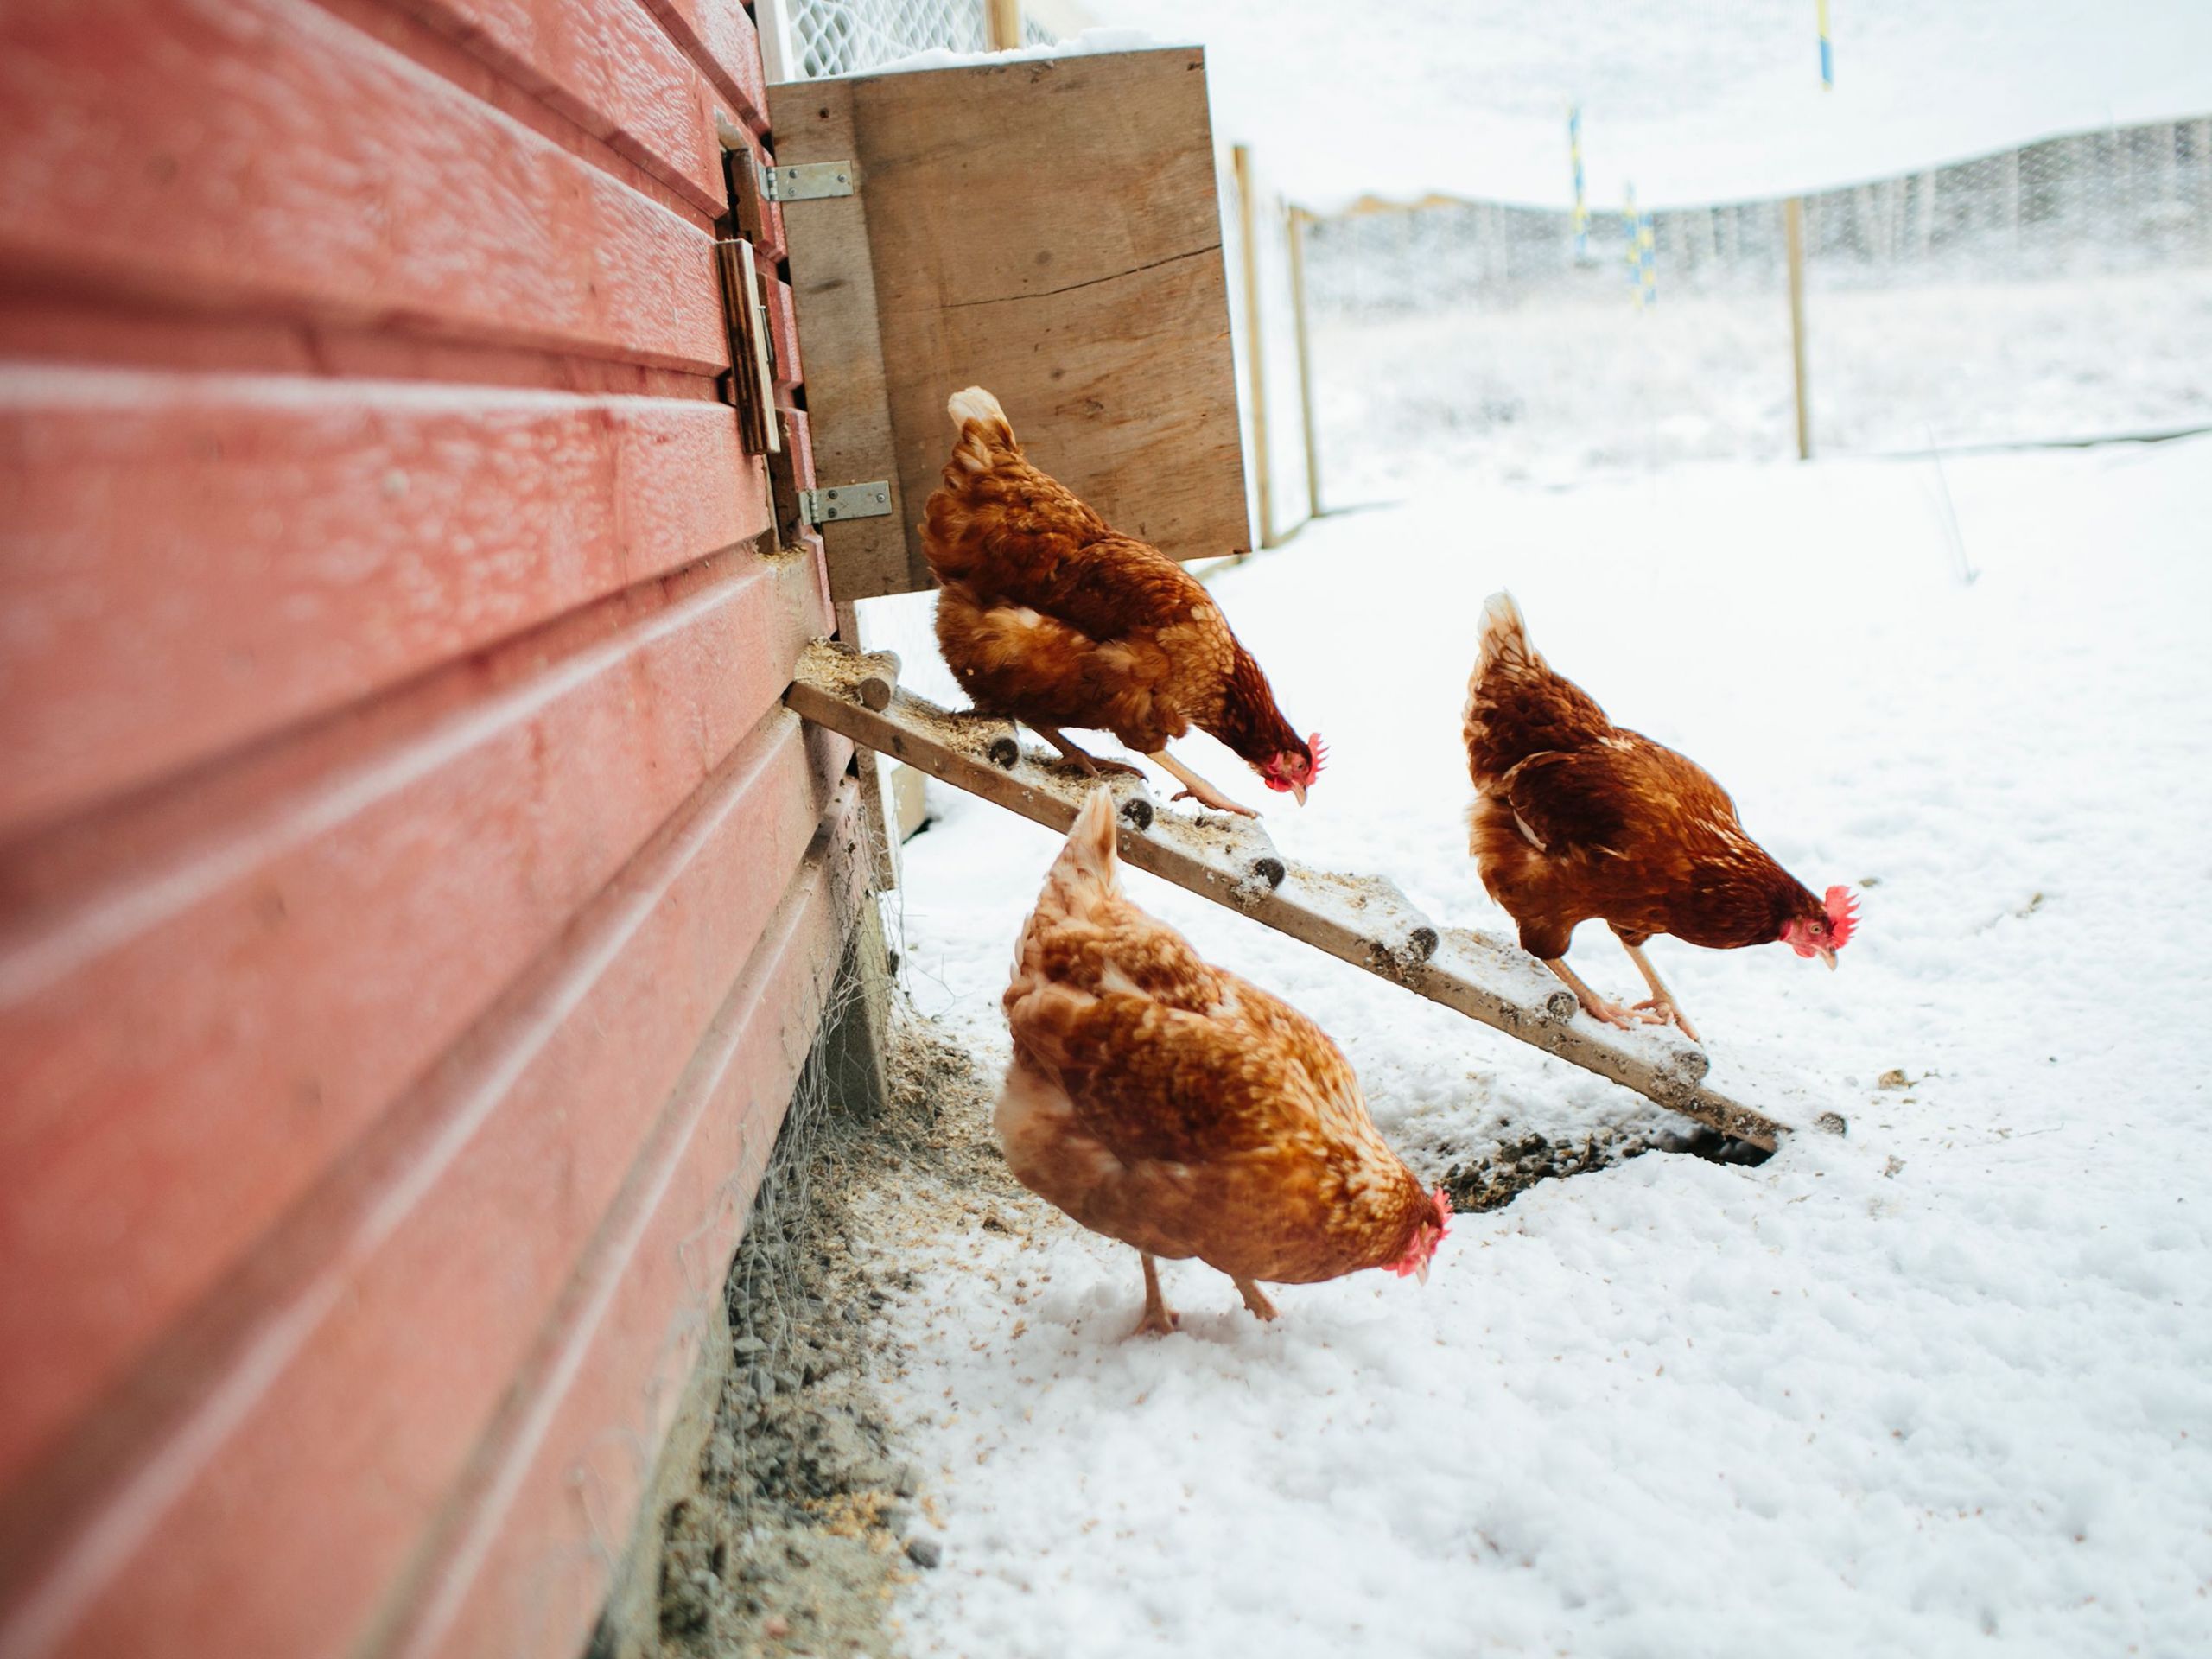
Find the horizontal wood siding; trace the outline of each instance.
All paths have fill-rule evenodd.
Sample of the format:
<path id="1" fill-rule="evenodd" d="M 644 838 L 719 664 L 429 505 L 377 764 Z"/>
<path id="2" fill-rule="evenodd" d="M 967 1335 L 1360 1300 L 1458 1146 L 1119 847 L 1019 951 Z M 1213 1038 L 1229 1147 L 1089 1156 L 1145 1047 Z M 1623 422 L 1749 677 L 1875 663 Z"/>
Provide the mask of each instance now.
<path id="1" fill-rule="evenodd" d="M 0 369 L 0 446 L 9 493 L 0 503 L 0 600 L 12 648 L 0 658 L 0 744 L 14 762 L 0 777 L 0 832 L 368 694 L 603 595 L 750 542 L 770 526 L 760 462 L 743 454 L 730 410 L 716 403 L 269 376 L 194 375 L 43 367 Z M 157 707 L 142 695 L 148 678 L 167 688 Z"/>
<path id="2" fill-rule="evenodd" d="M 0 12 L 0 1656 L 575 1654 L 583 1645 L 827 996 L 864 870 L 848 744 L 799 723 L 778 701 L 803 644 L 831 626 L 818 550 L 776 551 L 770 482 L 715 384 L 728 359 L 710 244 L 726 200 L 716 121 L 766 136 L 757 36 L 736 0 L 29 0 Z"/>
<path id="3" fill-rule="evenodd" d="M 0 255 L 29 279 L 100 287 L 133 299 L 227 311 L 335 319 L 605 356 L 711 374 L 728 364 L 709 232 L 306 0 L 228 0 L 219 7 L 175 0 L 23 0 L 0 23 Z"/>

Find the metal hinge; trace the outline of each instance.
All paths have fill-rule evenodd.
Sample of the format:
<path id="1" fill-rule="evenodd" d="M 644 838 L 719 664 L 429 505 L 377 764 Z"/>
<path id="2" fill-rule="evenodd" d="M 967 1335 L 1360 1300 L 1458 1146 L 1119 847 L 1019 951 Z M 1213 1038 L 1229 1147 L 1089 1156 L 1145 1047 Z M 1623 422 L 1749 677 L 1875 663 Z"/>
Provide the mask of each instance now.
<path id="1" fill-rule="evenodd" d="M 767 200 L 783 203 L 848 196 L 855 194 L 856 169 L 849 160 L 785 165 L 760 165 L 761 194 Z"/>
<path id="2" fill-rule="evenodd" d="M 877 480 L 828 488 L 803 489 L 798 492 L 798 516 L 803 523 L 817 525 L 837 520 L 887 516 L 893 512 L 888 480 Z"/>

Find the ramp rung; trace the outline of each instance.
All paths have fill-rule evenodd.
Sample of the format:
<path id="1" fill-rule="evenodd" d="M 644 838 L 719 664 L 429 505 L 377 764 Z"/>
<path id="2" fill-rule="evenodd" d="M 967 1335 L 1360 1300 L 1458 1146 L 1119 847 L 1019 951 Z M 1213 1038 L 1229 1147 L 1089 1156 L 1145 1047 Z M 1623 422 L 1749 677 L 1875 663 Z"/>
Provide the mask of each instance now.
<path id="1" fill-rule="evenodd" d="M 1117 774 L 1107 781 L 1119 804 L 1119 854 L 1128 863 L 1619 1084 L 1730 1137 L 1770 1149 L 1790 1127 L 1707 1087 L 1707 1056 L 1670 1031 L 1620 1032 L 1578 1015 L 1574 995 L 1519 948 L 1471 930 L 1436 926 L 1388 880 L 1313 870 L 1283 859 L 1259 823 L 1211 816 L 1194 821 L 1159 810 L 1140 779 Z M 1024 755 L 1007 721 L 949 712 L 898 688 L 898 658 L 817 641 L 808 648 L 784 702 L 802 717 L 1058 832 L 1070 829 L 1084 800 L 1100 785 L 1061 765 Z"/>

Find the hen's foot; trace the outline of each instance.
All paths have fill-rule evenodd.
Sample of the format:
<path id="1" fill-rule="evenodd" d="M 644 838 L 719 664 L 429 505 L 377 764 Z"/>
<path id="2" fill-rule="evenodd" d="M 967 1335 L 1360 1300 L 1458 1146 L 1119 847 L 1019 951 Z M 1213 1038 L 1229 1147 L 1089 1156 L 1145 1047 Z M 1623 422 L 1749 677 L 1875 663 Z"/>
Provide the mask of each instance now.
<path id="1" fill-rule="evenodd" d="M 1273 1320 L 1278 1317 L 1278 1311 L 1254 1281 L 1239 1278 L 1234 1281 L 1245 1306 L 1256 1318 L 1264 1322 Z"/>
<path id="2" fill-rule="evenodd" d="M 1189 798 L 1211 809 L 1256 818 L 1257 812 L 1223 796 L 1202 778 L 1177 761 L 1164 750 L 1150 753 L 1147 757 L 1170 772 L 1185 786 L 1171 798 L 1171 801 Z"/>
<path id="3" fill-rule="evenodd" d="M 1179 1315 L 1166 1306 L 1160 1287 L 1154 1260 L 1150 1254 L 1141 1251 L 1145 1287 L 1145 1306 L 1141 1319 L 1131 1333 L 1132 1337 L 1154 1334 L 1165 1335 L 1173 1333 L 1179 1327 Z"/>
<path id="4" fill-rule="evenodd" d="M 1170 797 L 1171 801 L 1191 798 L 1211 809 L 1255 819 L 1261 815 L 1257 811 L 1217 794 L 1209 789 L 1204 791 L 1185 789 Z"/>
<path id="5" fill-rule="evenodd" d="M 1147 1307 L 1131 1332 L 1131 1337 L 1173 1334 L 1179 1329 L 1179 1313 L 1163 1306 L 1157 1308 Z"/>
<path id="6" fill-rule="evenodd" d="M 1058 728 L 1040 726 L 1034 728 L 1059 751 L 1065 759 L 1077 766 L 1089 777 L 1099 778 L 1109 773 L 1125 774 L 1141 778 L 1145 775 L 1140 768 L 1128 763 L 1101 760 L 1066 739 Z"/>
<path id="7" fill-rule="evenodd" d="M 1670 1022 L 1677 1026 L 1692 1042 L 1701 1044 L 1702 1040 L 1685 1016 L 1643 949 L 1623 939 L 1622 944 L 1653 994 L 1650 998 L 1635 1006 L 1638 1011 L 1649 1011 L 1646 1015 L 1651 1023 L 1663 1025 Z"/>
<path id="8" fill-rule="evenodd" d="M 1676 1004 L 1670 998 L 1655 997 L 1634 1005 L 1633 1011 L 1645 1022 L 1658 1026 L 1674 1024 L 1690 1041 L 1702 1045 L 1702 1039 Z"/>
<path id="9" fill-rule="evenodd" d="M 1567 967 L 1562 959 L 1545 959 L 1545 965 L 1573 991 L 1583 1010 L 1599 1021 L 1624 1030 L 1631 1029 L 1638 1022 L 1626 1008 L 1599 995 Z"/>

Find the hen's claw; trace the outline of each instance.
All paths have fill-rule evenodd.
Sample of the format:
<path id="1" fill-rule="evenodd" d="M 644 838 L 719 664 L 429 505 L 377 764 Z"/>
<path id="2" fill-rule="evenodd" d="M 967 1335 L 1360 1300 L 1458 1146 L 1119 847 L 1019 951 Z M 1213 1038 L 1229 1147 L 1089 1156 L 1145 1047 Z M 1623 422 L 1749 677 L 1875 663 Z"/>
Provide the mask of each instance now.
<path id="1" fill-rule="evenodd" d="M 1145 1288 L 1145 1305 L 1143 1313 L 1130 1336 L 1172 1334 L 1179 1328 L 1179 1315 L 1166 1306 L 1160 1287 L 1154 1259 L 1149 1253 L 1140 1251 Z"/>
<path id="2" fill-rule="evenodd" d="M 1272 1321 L 1278 1317 L 1278 1311 L 1254 1281 L 1240 1278 L 1234 1281 L 1246 1307 L 1258 1319 L 1263 1322 Z"/>
<path id="3" fill-rule="evenodd" d="M 1644 1022 L 1658 1026 L 1675 1025 L 1693 1043 L 1702 1043 L 1701 1038 L 1679 1007 L 1670 998 L 1654 997 L 1634 1005 L 1634 1011 L 1641 1015 Z"/>
<path id="4" fill-rule="evenodd" d="M 1132 1337 L 1174 1334 L 1179 1328 L 1179 1313 L 1163 1306 L 1156 1309 L 1147 1308 L 1130 1333 Z"/>
<path id="5" fill-rule="evenodd" d="M 1209 790 L 1203 793 L 1186 788 L 1171 796 L 1171 802 L 1186 798 L 1192 798 L 1206 808 L 1256 819 L 1260 815 L 1257 811 L 1221 796 Z"/>

